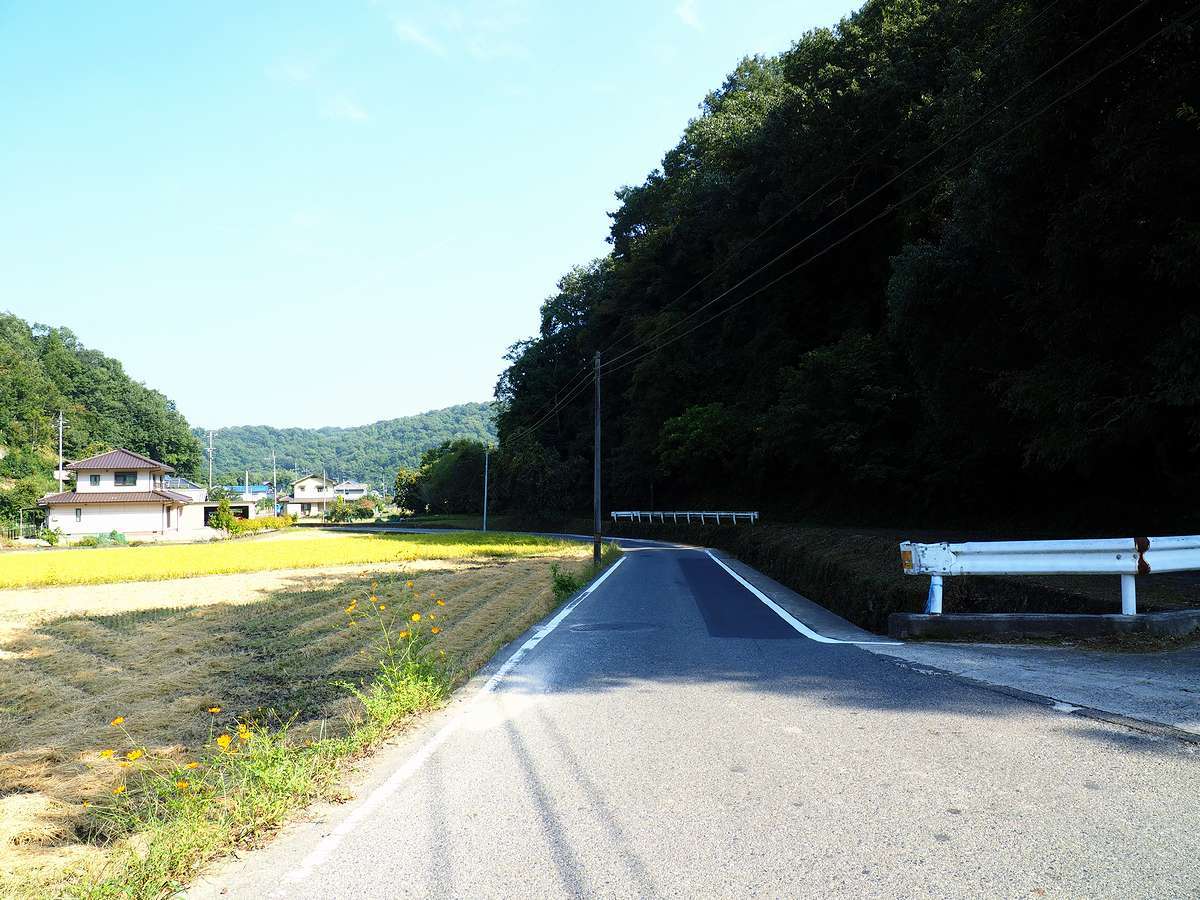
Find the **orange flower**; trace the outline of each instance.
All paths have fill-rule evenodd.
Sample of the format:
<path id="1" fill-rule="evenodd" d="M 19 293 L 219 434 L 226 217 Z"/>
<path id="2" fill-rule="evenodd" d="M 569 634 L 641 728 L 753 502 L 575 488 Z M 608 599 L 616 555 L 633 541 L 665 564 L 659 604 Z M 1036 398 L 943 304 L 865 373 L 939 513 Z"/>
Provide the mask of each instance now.
<path id="1" fill-rule="evenodd" d="M 122 725 L 125 721 L 125 716 L 118 716 L 110 722 L 110 726 L 118 726 Z"/>
<path id="2" fill-rule="evenodd" d="M 114 749 L 107 749 L 100 751 L 99 756 L 106 759 L 112 759 L 114 756 Z"/>
<path id="3" fill-rule="evenodd" d="M 445 606 L 445 602 L 443 599 L 439 599 L 435 601 L 438 606 Z"/>
<path id="4" fill-rule="evenodd" d="M 440 633 L 441 629 L 440 627 L 434 626 L 430 629 L 432 634 L 436 634 Z"/>
<path id="5" fill-rule="evenodd" d="M 422 615 L 418 612 L 413 612 L 410 617 L 411 621 L 415 623 L 421 621 Z"/>
<path id="6" fill-rule="evenodd" d="M 219 706 L 214 706 L 208 707 L 207 712 L 214 715 L 219 714 L 223 709 Z"/>
<path id="7" fill-rule="evenodd" d="M 186 779 L 180 779 L 176 781 L 176 786 L 179 790 L 184 791 L 188 789 L 190 785 L 189 781 Z"/>
<path id="8" fill-rule="evenodd" d="M 216 744 L 223 750 L 227 750 L 233 738 L 228 734 L 222 734 L 216 738 Z"/>
<path id="9" fill-rule="evenodd" d="M 200 763 L 196 761 L 189 761 L 185 766 L 185 768 L 190 769 L 195 769 L 199 767 Z"/>
<path id="10" fill-rule="evenodd" d="M 119 785 L 113 789 L 112 792 L 114 795 L 118 795 L 124 793 L 127 788 L 123 785 Z"/>
<path id="11" fill-rule="evenodd" d="M 407 630 L 403 630 L 399 632 L 398 637 L 401 639 L 406 639 L 410 637 L 410 632 Z"/>

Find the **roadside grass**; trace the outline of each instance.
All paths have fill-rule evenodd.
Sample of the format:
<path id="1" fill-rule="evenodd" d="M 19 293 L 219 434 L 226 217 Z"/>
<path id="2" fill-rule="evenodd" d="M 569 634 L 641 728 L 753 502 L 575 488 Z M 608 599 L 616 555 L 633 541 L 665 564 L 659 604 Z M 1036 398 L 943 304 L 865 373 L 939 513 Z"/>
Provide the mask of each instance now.
<path id="1" fill-rule="evenodd" d="M 236 541 L 198 544 L 62 550 L 0 555 L 0 588 L 176 579 L 201 575 L 432 559 L 496 559 L 529 557 L 569 553 L 579 548 L 572 542 L 492 531 L 448 534 L 344 534 L 274 541 Z"/>
<path id="2" fill-rule="evenodd" d="M 316 590 L 284 589 L 200 605 L 145 605 L 110 616 L 101 608 L 56 614 L 51 592 L 40 610 L 0 611 L 0 826 L 0 895 L 16 897 L 170 897 L 207 860 L 231 848 L 259 844 L 296 808 L 319 798 L 337 797 L 337 783 L 348 762 L 421 710 L 431 709 L 497 650 L 555 607 L 568 578 L 581 585 L 591 572 L 590 559 L 575 553 L 548 560 L 433 562 L 431 570 L 355 576 Z"/>

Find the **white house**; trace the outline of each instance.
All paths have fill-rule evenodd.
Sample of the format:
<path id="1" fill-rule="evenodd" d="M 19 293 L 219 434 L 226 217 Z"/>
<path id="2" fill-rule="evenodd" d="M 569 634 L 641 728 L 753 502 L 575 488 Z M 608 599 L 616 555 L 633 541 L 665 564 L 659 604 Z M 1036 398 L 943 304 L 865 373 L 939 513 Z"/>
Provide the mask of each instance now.
<path id="1" fill-rule="evenodd" d="M 47 527 L 60 529 L 67 536 L 72 537 L 116 531 L 135 536 L 160 536 L 181 535 L 184 526 L 182 512 L 192 501 L 191 496 L 167 488 L 163 480 L 175 471 L 171 466 L 127 450 L 118 449 L 69 464 L 65 468 L 75 475 L 75 489 L 45 496 L 37 502 L 47 510 Z"/>
<path id="2" fill-rule="evenodd" d="M 324 515 L 329 505 L 333 503 L 336 496 L 334 481 L 319 475 L 309 475 L 294 482 L 291 496 L 280 499 L 287 513 L 305 518 Z"/>
<path id="3" fill-rule="evenodd" d="M 129 537 L 160 540 L 184 540 L 218 535 L 207 523 L 218 507 L 218 501 L 208 501 L 206 488 L 185 478 L 175 476 L 171 466 L 125 449 L 117 449 L 66 465 L 65 469 L 76 477 L 73 490 L 43 496 L 37 504 L 47 509 L 47 527 L 60 529 L 68 539 L 117 531 Z M 236 518 L 252 518 L 260 514 L 253 501 L 231 499 L 231 511 Z"/>
<path id="4" fill-rule="evenodd" d="M 367 496 L 370 492 L 370 486 L 366 483 L 344 480 L 334 485 L 334 489 L 335 495 L 343 496 L 347 502 L 352 502 Z"/>

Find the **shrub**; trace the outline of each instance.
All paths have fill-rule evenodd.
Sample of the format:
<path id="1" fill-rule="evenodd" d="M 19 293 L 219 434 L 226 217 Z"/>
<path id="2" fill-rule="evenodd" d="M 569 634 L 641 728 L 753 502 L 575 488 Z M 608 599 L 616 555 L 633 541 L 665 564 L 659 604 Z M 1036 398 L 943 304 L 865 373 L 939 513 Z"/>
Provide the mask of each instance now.
<path id="1" fill-rule="evenodd" d="M 232 534 L 237 526 L 235 517 L 232 512 L 230 503 L 228 497 L 221 497 L 218 504 L 217 510 L 211 515 L 208 523 L 210 527 L 228 532 Z"/>
<path id="2" fill-rule="evenodd" d="M 56 546 L 59 542 L 63 534 L 62 530 L 58 528 L 42 528 L 39 533 L 39 537 L 47 542 L 51 546 Z"/>
<path id="3" fill-rule="evenodd" d="M 292 526 L 296 519 L 292 516 L 287 514 L 278 516 L 264 516 L 251 519 L 235 519 L 230 530 L 232 534 L 245 534 L 280 529 Z"/>

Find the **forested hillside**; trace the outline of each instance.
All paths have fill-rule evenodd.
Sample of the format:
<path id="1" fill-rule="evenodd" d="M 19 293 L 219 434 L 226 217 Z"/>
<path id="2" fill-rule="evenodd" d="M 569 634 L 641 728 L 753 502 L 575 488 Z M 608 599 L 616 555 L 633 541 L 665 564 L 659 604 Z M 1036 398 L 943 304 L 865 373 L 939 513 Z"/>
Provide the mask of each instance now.
<path id="1" fill-rule="evenodd" d="M 53 470 L 57 461 L 57 415 L 60 410 L 65 414 L 64 451 L 69 460 L 119 446 L 165 461 L 184 472 L 193 472 L 200 463 L 200 448 L 183 417 L 164 395 L 130 379 L 118 361 L 83 346 L 69 330 L 38 325 L 32 326 L 12 314 L 0 313 L 0 440 L 5 456 L 0 461 L 0 520 L 12 519 L 18 508 L 31 506 L 40 495 L 54 487 Z"/>
<path id="2" fill-rule="evenodd" d="M 307 429 L 297 428 L 278 429 L 267 426 L 240 426 L 221 429 L 216 435 L 214 464 L 221 481 L 240 481 L 248 468 L 252 480 L 265 481 L 271 478 L 271 450 L 275 451 L 281 483 L 292 478 L 296 472 L 307 473 L 326 471 L 330 477 L 365 480 L 382 493 L 390 492 L 398 468 L 416 466 L 425 451 L 449 440 L 465 437 L 494 443 L 496 437 L 491 403 L 465 403 L 442 409 L 356 427 Z M 204 437 L 206 433 L 196 429 L 196 435 Z"/>
<path id="3" fill-rule="evenodd" d="M 1200 48 L 1194 2 L 872 0 L 833 29 L 812 31 L 778 57 L 746 59 L 704 101 L 699 115 L 644 183 L 619 190 L 608 256 L 573 269 L 543 306 L 540 334 L 513 347 L 500 386 L 499 500 L 509 507 L 585 509 L 590 506 L 591 392 L 585 371 L 596 349 L 604 352 L 606 507 L 677 508 L 707 504 L 759 507 L 795 517 L 818 511 L 859 521 L 1022 522 L 1033 528 L 1070 521 L 1086 527 L 1167 528 L 1170 517 L 1194 519 L 1200 486 Z"/>

